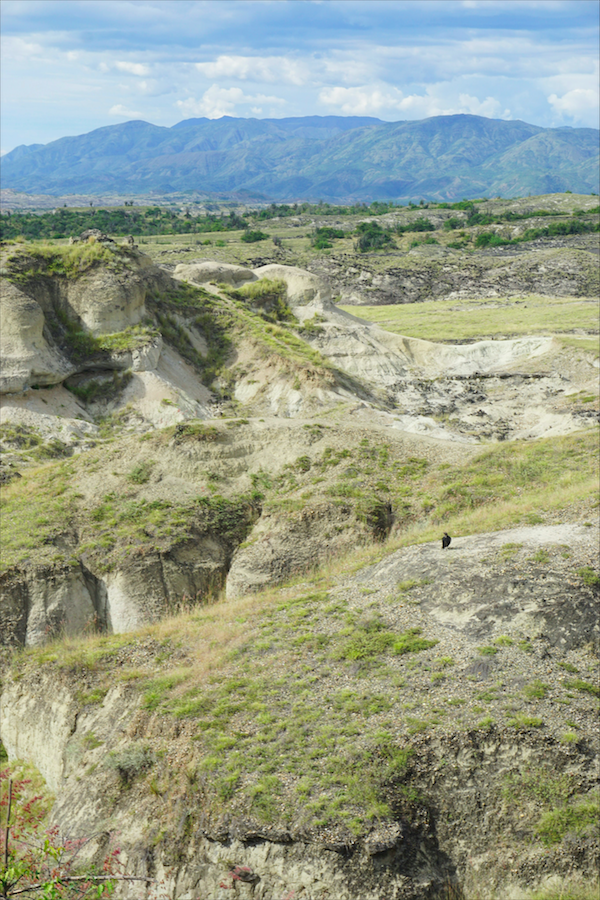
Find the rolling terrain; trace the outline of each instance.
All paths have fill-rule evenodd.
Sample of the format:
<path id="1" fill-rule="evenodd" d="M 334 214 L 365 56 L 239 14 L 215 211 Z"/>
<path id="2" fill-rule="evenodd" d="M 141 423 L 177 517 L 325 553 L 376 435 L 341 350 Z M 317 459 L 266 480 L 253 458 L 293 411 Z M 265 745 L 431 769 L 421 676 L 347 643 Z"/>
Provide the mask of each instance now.
<path id="1" fill-rule="evenodd" d="M 141 237 L 137 245 L 98 233 L 72 244 L 10 241 L 1 246 L 2 308 L 0 392 L 1 500 L 0 635 L 3 643 L 0 736 L 14 772 L 22 759 L 36 767 L 54 801 L 48 820 L 72 836 L 91 837 L 81 859 L 101 861 L 116 831 L 126 873 L 143 881 L 117 884 L 117 896 L 186 899 L 211 897 L 404 900 L 588 900 L 597 893 L 598 837 L 598 363 L 597 232 L 569 230 L 571 222 L 595 223 L 596 198 L 561 194 L 455 209 L 394 210 L 374 219 L 390 238 L 380 249 L 360 250 L 361 225 L 375 218 L 304 215 L 256 220 L 266 237 L 248 244 L 239 232 Z M 326 226 L 342 233 L 315 247 Z M 453 535 L 449 549 L 440 549 L 443 530 Z M 551 221 L 566 227 L 535 235 Z"/>

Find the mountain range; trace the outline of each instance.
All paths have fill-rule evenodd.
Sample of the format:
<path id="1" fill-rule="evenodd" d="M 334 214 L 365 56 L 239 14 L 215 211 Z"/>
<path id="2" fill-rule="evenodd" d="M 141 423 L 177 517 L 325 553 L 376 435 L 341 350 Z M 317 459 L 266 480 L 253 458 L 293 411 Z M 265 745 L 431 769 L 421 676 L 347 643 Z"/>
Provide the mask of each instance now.
<path id="1" fill-rule="evenodd" d="M 567 191 L 582 193 L 599 192 L 599 130 L 588 128 L 544 128 L 520 121 L 495 120 L 473 115 L 452 115 L 413 121 L 386 122 L 370 117 L 306 117 L 262 120 L 229 117 L 188 119 L 168 128 L 137 120 L 104 127 L 82 135 L 62 138 L 45 145 L 19 146 L 1 158 L 1 186 L 19 191 L 52 194 L 117 192 L 138 194 L 201 191 L 210 194 L 235 194 L 270 200 L 318 200 L 345 202 L 381 200 L 453 200 L 487 195 L 509 197 Z"/>

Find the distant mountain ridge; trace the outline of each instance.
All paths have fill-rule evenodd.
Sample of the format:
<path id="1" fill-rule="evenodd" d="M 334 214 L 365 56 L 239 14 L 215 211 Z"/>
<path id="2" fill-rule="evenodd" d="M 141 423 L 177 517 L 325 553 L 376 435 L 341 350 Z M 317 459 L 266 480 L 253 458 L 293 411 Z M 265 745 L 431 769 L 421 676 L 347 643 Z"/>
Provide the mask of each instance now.
<path id="1" fill-rule="evenodd" d="M 188 119 L 168 128 L 137 120 L 101 128 L 81 136 L 65 137 L 46 145 L 18 146 L 0 160 L 2 187 L 49 194 L 117 192 L 140 193 L 195 190 L 216 193 L 241 192 L 271 200 L 322 200 L 337 202 L 380 200 L 450 200 L 483 195 L 506 197 L 566 191 L 584 193 L 599 192 L 599 131 L 591 128 L 544 128 L 519 121 L 503 121 L 467 114 L 391 123 L 368 117 L 305 117 L 281 119 L 206 118 Z"/>

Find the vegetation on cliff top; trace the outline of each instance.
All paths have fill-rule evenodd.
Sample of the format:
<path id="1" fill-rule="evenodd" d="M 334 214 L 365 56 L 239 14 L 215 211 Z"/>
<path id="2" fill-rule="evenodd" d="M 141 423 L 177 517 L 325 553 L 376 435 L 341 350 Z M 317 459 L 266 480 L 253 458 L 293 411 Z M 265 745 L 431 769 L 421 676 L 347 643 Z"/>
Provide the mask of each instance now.
<path id="1" fill-rule="evenodd" d="M 266 508 L 291 516 L 317 499 L 340 505 L 377 528 L 377 509 L 390 503 L 397 521 L 403 524 L 403 543 L 430 539 L 439 532 L 440 523 L 459 533 L 493 530 L 515 524 L 540 522 L 542 515 L 597 494 L 596 433 L 592 431 L 564 437 L 496 445 L 461 465 L 432 468 L 425 459 L 397 456 L 393 445 L 373 443 L 364 438 L 341 451 L 325 446 L 316 459 L 306 458 L 273 474 L 255 472 L 253 494 L 220 499 L 217 492 L 225 490 L 227 482 L 212 483 L 207 470 L 197 477 L 198 499 L 190 503 L 172 502 L 144 495 L 151 470 L 157 478 L 161 470 L 160 434 L 142 444 L 137 467 L 151 465 L 146 480 L 110 472 L 120 451 L 114 444 L 104 466 L 100 454 L 89 454 L 23 471 L 21 479 L 1 487 L 0 543 L 3 569 L 28 561 L 64 562 L 64 553 L 54 546 L 69 521 L 77 528 L 79 538 L 70 551 L 74 559 L 84 550 L 98 556 L 104 566 L 114 565 L 117 558 L 184 541 L 197 531 L 221 527 L 219 517 L 231 508 L 240 530 L 230 534 L 234 545 L 242 541 L 249 523 L 247 512 L 257 500 Z M 77 483 L 92 470 L 105 470 L 103 497 L 83 498 Z M 215 429 L 214 438 L 229 443 L 228 428 Z M 176 450 L 177 436 L 170 428 L 164 437 Z M 195 453 L 201 461 L 203 443 L 195 441 Z M 37 446 L 21 452 L 37 453 Z"/>

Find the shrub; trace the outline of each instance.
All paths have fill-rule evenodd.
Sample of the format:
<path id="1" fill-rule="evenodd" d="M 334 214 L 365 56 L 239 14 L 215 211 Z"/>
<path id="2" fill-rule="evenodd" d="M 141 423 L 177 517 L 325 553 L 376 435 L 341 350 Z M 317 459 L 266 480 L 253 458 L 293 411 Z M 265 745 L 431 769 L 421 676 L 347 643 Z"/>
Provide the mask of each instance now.
<path id="1" fill-rule="evenodd" d="M 437 245 L 440 243 L 434 238 L 430 236 L 420 241 L 416 240 L 411 243 L 410 247 L 411 249 L 421 245 Z"/>
<path id="2" fill-rule="evenodd" d="M 57 827 L 43 828 L 52 801 L 38 791 L 33 791 L 32 779 L 22 777 L 20 773 L 6 769 L 0 773 L 2 785 L 10 785 L 0 802 L 6 817 L 0 832 L 0 858 L 3 864 L 0 873 L 0 896 L 6 900 L 14 897 L 33 896 L 50 900 L 90 900 L 110 896 L 120 878 L 118 858 L 120 850 L 109 848 L 100 867 L 84 862 L 80 852 L 87 841 L 83 839 L 61 838 Z"/>
<path id="3" fill-rule="evenodd" d="M 306 454 L 297 458 L 295 464 L 295 468 L 304 473 L 308 472 L 310 470 L 312 463 L 311 459 Z"/>
<path id="4" fill-rule="evenodd" d="M 89 379 L 82 383 L 69 383 L 68 380 L 64 383 L 65 388 L 85 404 L 101 400 L 109 400 L 115 398 L 133 378 L 133 373 L 129 369 L 122 372 L 113 369 L 112 377 L 106 377 L 100 380 L 96 379 Z"/>
<path id="5" fill-rule="evenodd" d="M 316 249 L 326 249 L 332 247 L 331 240 L 338 239 L 345 237 L 345 232 L 341 229 L 328 226 L 324 226 L 316 229 L 311 238 L 311 245 Z"/>
<path id="6" fill-rule="evenodd" d="M 395 229 L 396 233 L 400 235 L 409 232 L 426 232 L 435 230 L 434 224 L 427 219 L 423 218 L 420 218 L 411 223 L 404 225 L 397 224 Z"/>
<path id="7" fill-rule="evenodd" d="M 248 230 L 243 233 L 241 237 L 241 241 L 247 243 L 253 243 L 269 239 L 269 235 L 259 230 L 252 231 Z"/>
<path id="8" fill-rule="evenodd" d="M 148 483 L 154 463 L 148 459 L 137 464 L 131 471 L 127 477 L 127 480 L 135 484 L 143 484 Z"/>
<path id="9" fill-rule="evenodd" d="M 390 233 L 382 228 L 378 223 L 372 222 L 361 223 L 356 227 L 356 232 L 359 236 L 355 247 L 362 253 L 381 249 L 392 243 L 392 239 Z"/>
<path id="10" fill-rule="evenodd" d="M 287 285 L 282 279 L 272 279 L 265 278 L 247 284 L 238 289 L 237 294 L 251 301 L 253 305 L 258 306 L 265 317 L 274 322 L 295 320 L 295 316 L 286 301 Z"/>
<path id="11" fill-rule="evenodd" d="M 497 234 L 493 232 L 482 232 L 476 237 L 475 245 L 477 248 L 481 248 L 499 246 L 503 246 L 511 242 L 503 239 Z"/>
<path id="12" fill-rule="evenodd" d="M 154 763 L 154 755 L 148 747 L 135 745 L 131 745 L 120 751 L 113 751 L 107 756 L 106 765 L 109 769 L 115 770 L 124 784 L 129 784 L 137 777 L 150 768 Z"/>

